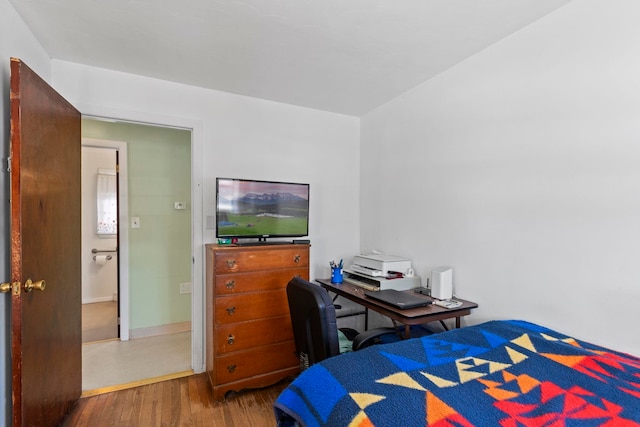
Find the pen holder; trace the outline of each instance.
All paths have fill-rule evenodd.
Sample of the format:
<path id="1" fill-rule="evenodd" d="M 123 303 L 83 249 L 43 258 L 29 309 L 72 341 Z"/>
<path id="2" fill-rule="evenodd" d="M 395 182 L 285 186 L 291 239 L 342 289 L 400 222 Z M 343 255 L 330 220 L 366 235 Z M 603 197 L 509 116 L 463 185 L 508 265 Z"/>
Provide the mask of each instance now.
<path id="1" fill-rule="evenodd" d="M 331 270 L 331 283 L 338 284 L 342 283 L 343 281 L 343 273 L 342 268 L 338 267 L 332 267 Z"/>

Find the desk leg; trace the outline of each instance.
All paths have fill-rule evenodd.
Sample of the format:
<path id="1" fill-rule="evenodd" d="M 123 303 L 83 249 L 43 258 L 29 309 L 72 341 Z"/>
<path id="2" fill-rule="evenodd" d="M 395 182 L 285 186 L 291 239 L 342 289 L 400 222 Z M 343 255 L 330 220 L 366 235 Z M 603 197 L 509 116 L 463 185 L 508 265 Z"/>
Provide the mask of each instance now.
<path id="1" fill-rule="evenodd" d="M 461 317 L 457 316 L 459 317 L 454 318 L 456 319 L 455 321 L 456 329 L 459 329 L 461 326 Z"/>
<path id="2" fill-rule="evenodd" d="M 405 324 L 404 327 L 404 339 L 408 339 L 411 338 L 410 333 L 411 333 L 410 329 L 410 325 Z"/>
<path id="3" fill-rule="evenodd" d="M 368 307 L 365 307 L 365 331 L 368 331 Z"/>
<path id="4" fill-rule="evenodd" d="M 405 330 L 404 334 L 400 331 L 400 326 L 398 326 L 403 324 L 398 324 L 395 320 L 391 319 L 390 319 L 392 323 L 396 336 L 401 340 L 406 339 L 406 337 L 408 325 L 403 325 L 405 326 Z"/>

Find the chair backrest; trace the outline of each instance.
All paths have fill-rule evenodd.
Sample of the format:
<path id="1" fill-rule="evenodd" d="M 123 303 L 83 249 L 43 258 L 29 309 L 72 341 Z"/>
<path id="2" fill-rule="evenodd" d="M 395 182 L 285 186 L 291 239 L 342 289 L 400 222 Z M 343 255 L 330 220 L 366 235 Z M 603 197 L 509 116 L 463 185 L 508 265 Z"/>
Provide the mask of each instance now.
<path id="1" fill-rule="evenodd" d="M 287 286 L 287 294 L 296 348 L 300 360 L 302 369 L 325 359 L 339 354 L 339 349 L 335 309 L 332 301 L 327 291 L 320 286 L 311 283 L 303 279 L 297 277 L 290 280 Z"/>

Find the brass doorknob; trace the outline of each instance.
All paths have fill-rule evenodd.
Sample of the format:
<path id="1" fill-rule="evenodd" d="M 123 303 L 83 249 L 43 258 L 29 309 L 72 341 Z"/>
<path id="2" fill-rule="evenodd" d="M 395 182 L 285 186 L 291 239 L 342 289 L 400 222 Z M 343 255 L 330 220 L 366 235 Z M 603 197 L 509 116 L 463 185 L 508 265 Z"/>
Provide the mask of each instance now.
<path id="1" fill-rule="evenodd" d="M 27 279 L 23 287 L 25 292 L 29 292 L 33 290 L 45 290 L 46 284 L 44 280 L 39 280 L 34 283 L 31 279 Z M 15 296 L 20 294 L 21 287 L 19 282 L 15 282 L 13 283 L 4 283 L 0 284 L 0 293 L 6 293 L 12 291 Z"/>
<path id="2" fill-rule="evenodd" d="M 27 279 L 24 285 L 24 291 L 26 292 L 30 292 L 33 290 L 37 290 L 44 291 L 46 286 L 46 284 L 44 280 L 39 280 L 34 283 L 31 279 Z"/>

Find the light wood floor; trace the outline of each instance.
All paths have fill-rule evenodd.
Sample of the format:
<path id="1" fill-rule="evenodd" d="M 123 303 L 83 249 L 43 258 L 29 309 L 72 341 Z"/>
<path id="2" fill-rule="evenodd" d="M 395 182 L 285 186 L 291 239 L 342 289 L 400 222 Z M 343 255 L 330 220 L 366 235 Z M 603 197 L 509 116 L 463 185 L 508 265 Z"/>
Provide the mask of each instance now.
<path id="1" fill-rule="evenodd" d="M 82 389 L 84 395 L 101 393 L 105 387 L 108 391 L 138 385 L 150 379 L 172 375 L 180 373 L 184 376 L 184 371 L 191 375 L 191 332 L 181 332 L 177 333 L 134 339 L 127 341 L 115 340 L 84 344 L 82 348 Z"/>
<path id="2" fill-rule="evenodd" d="M 149 426 L 184 426 L 205 427 L 210 426 L 227 427 L 270 427 L 276 425 L 273 410 L 273 402 L 289 382 L 284 381 L 270 387 L 236 393 L 221 402 L 214 402 L 206 374 L 198 374 L 186 377 L 81 399 L 76 407 L 64 423 L 62 427 Z"/>
<path id="3" fill-rule="evenodd" d="M 118 338 L 117 319 L 117 301 L 108 301 L 104 302 L 92 303 L 82 305 L 82 342 L 86 343 Z"/>
<path id="4" fill-rule="evenodd" d="M 83 396 L 89 396 L 137 386 L 166 379 L 183 377 L 192 374 L 191 365 L 191 332 L 182 332 L 120 341 L 117 337 L 117 302 L 108 301 L 83 305 L 82 332 L 83 337 L 82 356 L 82 384 Z"/>

